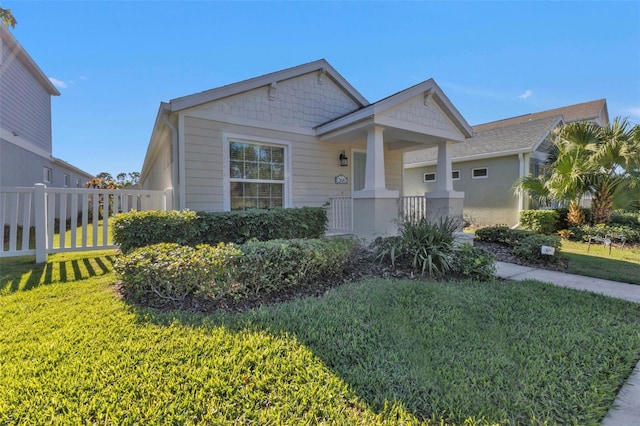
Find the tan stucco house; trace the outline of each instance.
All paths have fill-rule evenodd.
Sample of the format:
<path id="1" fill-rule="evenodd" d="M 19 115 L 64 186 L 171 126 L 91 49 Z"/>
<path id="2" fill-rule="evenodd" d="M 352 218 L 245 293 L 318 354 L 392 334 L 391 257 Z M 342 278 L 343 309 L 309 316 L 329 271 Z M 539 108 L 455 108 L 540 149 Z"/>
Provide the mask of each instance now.
<path id="1" fill-rule="evenodd" d="M 487 225 L 504 224 L 510 226 L 518 225 L 520 211 L 529 208 L 529 200 L 521 194 L 514 194 L 513 185 L 517 179 L 530 173 L 538 175 L 540 168 L 545 162 L 550 144 L 549 139 L 554 129 L 561 124 L 576 121 L 592 121 L 605 127 L 609 122 L 606 100 L 602 99 L 578 104 L 510 118 L 473 126 L 474 137 L 451 147 L 453 190 L 464 192 L 464 215 L 467 220 L 477 225 Z M 437 150 L 429 148 L 405 153 L 405 171 L 403 181 L 404 195 L 414 195 L 427 193 L 433 190 L 443 175 L 437 166 Z"/>
<path id="2" fill-rule="evenodd" d="M 342 222 L 330 216 L 333 226 L 366 238 L 397 232 L 398 203 L 403 194 L 403 154 L 412 150 L 434 148 L 438 168 L 451 171 L 451 147 L 472 137 L 472 129 L 435 82 L 428 80 L 371 104 L 324 59 L 251 79 L 161 103 L 152 132 L 140 179 L 143 189 L 173 189 L 173 208 L 210 211 L 257 208 L 341 205 L 340 213 L 330 209 L 331 215 L 347 215 L 350 219 Z M 451 172 L 426 194 L 430 213 L 462 215 L 462 194 L 454 192 Z"/>
<path id="3" fill-rule="evenodd" d="M 51 97 L 61 95 L 58 91 L 26 51 L 4 25 L 0 25 L 0 187 L 31 187 L 37 183 L 44 183 L 50 187 L 82 187 L 92 176 L 88 173 L 52 155 Z"/>

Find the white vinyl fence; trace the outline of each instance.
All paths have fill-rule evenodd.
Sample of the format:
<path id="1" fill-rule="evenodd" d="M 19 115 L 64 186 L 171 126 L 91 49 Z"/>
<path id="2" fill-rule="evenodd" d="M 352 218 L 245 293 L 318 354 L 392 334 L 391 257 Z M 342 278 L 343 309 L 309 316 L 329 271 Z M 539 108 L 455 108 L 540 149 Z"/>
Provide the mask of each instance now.
<path id="1" fill-rule="evenodd" d="M 0 253 L 1 257 L 36 255 L 36 263 L 46 262 L 48 253 L 116 248 L 111 239 L 109 228 L 109 218 L 118 213 L 133 210 L 167 210 L 171 204 L 171 190 L 157 191 L 120 189 L 116 190 L 63 188 L 48 188 L 43 184 L 37 184 L 32 188 L 0 188 L 0 221 L 3 225 L 3 244 Z"/>

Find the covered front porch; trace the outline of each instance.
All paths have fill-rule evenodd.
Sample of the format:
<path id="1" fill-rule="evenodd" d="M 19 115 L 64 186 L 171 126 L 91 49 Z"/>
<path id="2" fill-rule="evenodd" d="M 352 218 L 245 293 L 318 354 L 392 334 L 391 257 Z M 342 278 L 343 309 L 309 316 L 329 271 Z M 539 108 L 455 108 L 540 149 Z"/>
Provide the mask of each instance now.
<path id="1" fill-rule="evenodd" d="M 330 226 L 334 232 L 342 231 L 351 233 L 370 241 L 378 236 L 397 234 L 399 222 L 415 212 L 409 211 L 405 203 L 410 202 L 430 221 L 445 216 L 462 216 L 464 194 L 453 191 L 451 155 L 451 145 L 471 137 L 473 133 L 470 127 L 433 80 L 428 80 L 357 111 L 317 127 L 316 133 L 322 141 L 343 145 L 365 144 L 364 175 L 361 183 L 352 187 L 351 196 L 334 197 L 330 202 L 329 214 Z M 387 157 L 392 153 L 403 152 L 437 146 L 438 152 L 436 190 L 425 194 L 423 203 L 397 189 L 389 189 L 387 175 L 389 168 Z M 394 166 L 402 168 L 402 164 Z"/>

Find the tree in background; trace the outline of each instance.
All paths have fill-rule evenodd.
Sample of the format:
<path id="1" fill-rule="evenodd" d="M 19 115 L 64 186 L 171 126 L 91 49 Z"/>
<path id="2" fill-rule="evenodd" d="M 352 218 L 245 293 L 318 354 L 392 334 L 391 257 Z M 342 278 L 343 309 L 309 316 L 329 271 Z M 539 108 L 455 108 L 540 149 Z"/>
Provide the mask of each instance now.
<path id="1" fill-rule="evenodd" d="M 563 125 L 554 132 L 552 148 L 550 152 L 545 173 L 540 176 L 528 175 L 516 182 L 516 188 L 525 192 L 535 200 L 542 201 L 549 200 L 569 204 L 568 221 L 575 226 L 585 222 L 584 213 L 580 206 L 580 201 L 585 194 L 592 194 L 592 222 L 597 223 L 608 223 L 612 209 L 640 209 L 640 131 L 638 125 L 631 126 L 626 119 L 616 118 L 611 125 L 603 127 L 591 122 L 576 122 Z"/>
<path id="2" fill-rule="evenodd" d="M 131 186 L 137 184 L 139 180 L 140 174 L 139 172 L 132 172 L 126 173 L 122 172 L 116 175 L 115 180 L 109 172 L 102 172 L 97 174 L 95 178 L 85 184 L 88 188 L 111 189 L 117 189 Z"/>
<path id="3" fill-rule="evenodd" d="M 10 9 L 4 9 L 0 7 L 0 18 L 6 27 L 7 28 L 12 27 L 10 28 L 15 28 L 16 24 L 17 26 L 17 21 L 13 15 Z"/>

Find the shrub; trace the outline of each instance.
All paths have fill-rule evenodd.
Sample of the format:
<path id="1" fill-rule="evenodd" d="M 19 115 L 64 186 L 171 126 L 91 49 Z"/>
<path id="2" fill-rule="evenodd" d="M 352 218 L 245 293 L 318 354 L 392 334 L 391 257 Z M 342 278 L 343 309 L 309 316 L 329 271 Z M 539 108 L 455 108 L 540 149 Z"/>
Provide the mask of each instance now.
<path id="1" fill-rule="evenodd" d="M 615 237 L 624 236 L 628 243 L 640 243 L 640 229 L 623 225 L 611 226 L 609 225 L 599 224 L 597 225 L 586 225 L 571 228 L 572 231 L 576 240 L 588 241 L 589 237 L 593 237 L 595 236 L 604 238 L 607 237 Z"/>
<path id="2" fill-rule="evenodd" d="M 296 208 L 264 210 L 259 209 L 225 212 L 199 212 L 199 231 L 201 236 L 200 243 L 216 244 L 220 242 L 232 242 L 240 244 L 251 239 L 262 241 L 278 239 L 315 238 L 323 236 L 326 229 L 327 219 L 326 212 L 323 208 L 308 207 Z"/>
<path id="3" fill-rule="evenodd" d="M 358 243 L 354 240 L 346 239 L 325 240 L 321 239 L 293 239 L 289 240 L 277 240 L 263 241 L 251 240 L 239 247 L 243 254 L 237 266 L 237 278 L 246 292 L 255 294 L 260 293 L 264 294 L 292 287 L 305 285 L 317 280 L 329 279 L 342 273 Z"/>
<path id="4" fill-rule="evenodd" d="M 482 281 L 487 281 L 495 278 L 495 258 L 492 254 L 481 248 L 475 247 L 470 244 L 466 243 L 454 249 L 454 255 L 451 267 L 451 272 L 458 275 L 475 280 Z"/>
<path id="5" fill-rule="evenodd" d="M 113 217 L 113 242 L 118 245 L 124 254 L 136 248 L 162 243 L 176 243 L 182 245 L 196 245 L 198 240 L 197 213 L 190 211 L 146 211 L 140 212 L 133 211 L 125 213 L 121 213 Z"/>
<path id="6" fill-rule="evenodd" d="M 489 243 L 495 243 L 506 244 L 510 240 L 509 235 L 510 229 L 506 226 L 500 225 L 498 226 L 488 227 L 477 229 L 475 233 L 475 238 L 481 241 Z"/>
<path id="7" fill-rule="evenodd" d="M 611 218 L 609 224 L 611 226 L 625 226 L 639 230 L 640 230 L 640 212 L 613 211 L 611 214 Z"/>
<path id="8" fill-rule="evenodd" d="M 305 238 L 319 238 L 324 234 L 327 221 L 326 213 L 323 208 L 303 207 L 304 208 L 235 211 L 229 212 L 153 211 L 120 213 L 114 217 L 113 230 L 114 243 L 120 246 L 121 250 L 126 253 L 136 248 L 164 242 L 185 245 L 209 244 L 216 245 L 220 242 L 242 243 L 253 238 L 263 241 L 274 239 Z"/>
<path id="9" fill-rule="evenodd" d="M 394 266 L 398 264 L 410 268 L 414 271 L 418 271 L 424 275 L 427 271 L 430 277 L 441 277 L 450 269 L 453 250 L 454 234 L 459 228 L 459 220 L 454 218 L 441 219 L 439 223 L 432 223 L 423 219 L 417 222 L 405 222 L 401 228 L 401 235 L 397 237 L 391 237 L 377 240 L 374 245 L 378 252 L 378 258 L 381 262 L 387 260 Z"/>
<path id="10" fill-rule="evenodd" d="M 553 210 L 525 210 L 520 212 L 519 218 L 520 224 L 524 229 L 537 233 L 545 234 L 549 235 L 554 233 L 559 227 L 559 215 L 557 211 Z"/>
<path id="11" fill-rule="evenodd" d="M 194 248 L 173 243 L 161 243 L 137 249 L 128 254 L 120 256 L 114 261 L 114 270 L 122 282 L 123 289 L 127 297 L 134 301 L 155 306 L 184 301 L 186 297 L 197 294 L 209 297 L 219 297 L 229 294 L 233 280 L 233 262 L 241 253 L 234 245 L 221 243 L 217 246 L 200 245 Z"/>
<path id="12" fill-rule="evenodd" d="M 500 226 L 488 227 L 476 230 L 475 234 L 475 238 L 484 242 L 502 244 L 508 246 L 513 246 L 523 239 L 532 234 L 531 232 L 523 230 L 513 230 L 503 225 Z"/>
<path id="13" fill-rule="evenodd" d="M 561 244 L 559 235 L 550 235 L 532 234 L 517 242 L 513 247 L 513 253 L 517 256 L 528 261 L 534 262 L 541 261 L 555 261 Z M 542 246 L 546 246 L 553 247 L 557 253 L 553 255 L 546 255 L 541 253 Z"/>

